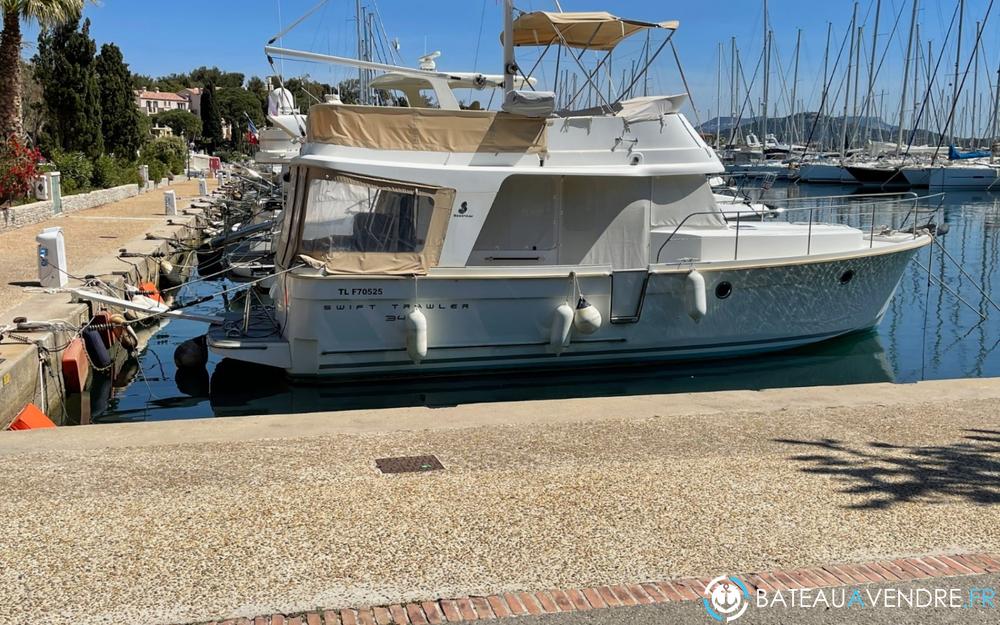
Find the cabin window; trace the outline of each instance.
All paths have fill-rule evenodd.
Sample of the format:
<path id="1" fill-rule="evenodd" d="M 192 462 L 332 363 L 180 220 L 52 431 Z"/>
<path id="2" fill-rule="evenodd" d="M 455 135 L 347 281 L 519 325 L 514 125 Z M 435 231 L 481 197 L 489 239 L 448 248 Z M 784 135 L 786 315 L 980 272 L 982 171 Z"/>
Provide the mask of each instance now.
<path id="1" fill-rule="evenodd" d="M 319 256 L 339 252 L 364 252 L 385 253 L 422 252 L 434 208 L 434 199 L 428 195 L 396 188 L 388 188 L 320 177 L 309 180 L 300 248 L 307 254 Z"/>

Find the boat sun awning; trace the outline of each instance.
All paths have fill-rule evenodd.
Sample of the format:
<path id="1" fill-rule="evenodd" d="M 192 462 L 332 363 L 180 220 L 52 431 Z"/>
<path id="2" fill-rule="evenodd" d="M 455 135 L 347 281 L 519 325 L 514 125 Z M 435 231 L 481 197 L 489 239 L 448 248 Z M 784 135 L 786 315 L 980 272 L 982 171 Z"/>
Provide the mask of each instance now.
<path id="1" fill-rule="evenodd" d="M 539 11 L 521 14 L 513 23 L 514 46 L 534 46 L 565 45 L 569 47 L 608 51 L 613 49 L 623 40 L 638 32 L 653 29 L 676 30 L 679 26 L 679 21 L 672 21 L 657 23 L 623 19 L 606 12 L 573 12 L 559 13 Z"/>

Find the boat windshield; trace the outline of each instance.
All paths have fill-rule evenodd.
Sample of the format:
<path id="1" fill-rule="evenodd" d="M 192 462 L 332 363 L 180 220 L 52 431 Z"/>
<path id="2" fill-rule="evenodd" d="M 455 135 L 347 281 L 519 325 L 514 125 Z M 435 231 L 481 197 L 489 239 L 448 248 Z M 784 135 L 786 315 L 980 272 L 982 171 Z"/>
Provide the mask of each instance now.
<path id="1" fill-rule="evenodd" d="M 314 256 L 321 256 L 334 252 L 419 252 L 423 249 L 434 206 L 434 198 L 411 191 L 388 189 L 342 181 L 319 178 L 309 182 L 301 246 L 304 252 Z"/>
<path id="2" fill-rule="evenodd" d="M 454 198 L 454 190 L 416 185 L 411 183 L 358 176 L 314 167 L 302 167 L 292 171 L 299 189 L 282 232 L 282 262 L 287 266 L 295 255 L 313 267 L 323 267 L 329 273 L 407 275 L 423 274 L 438 263 Z"/>

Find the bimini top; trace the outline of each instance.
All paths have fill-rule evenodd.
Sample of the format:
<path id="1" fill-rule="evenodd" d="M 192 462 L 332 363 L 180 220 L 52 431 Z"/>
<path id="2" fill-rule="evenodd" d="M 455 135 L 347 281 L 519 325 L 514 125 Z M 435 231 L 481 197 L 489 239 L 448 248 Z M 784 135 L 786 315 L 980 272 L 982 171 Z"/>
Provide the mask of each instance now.
<path id="1" fill-rule="evenodd" d="M 678 21 L 654 23 L 619 18 L 606 12 L 573 12 L 559 13 L 539 11 L 521 14 L 513 23 L 514 46 L 535 46 L 564 45 L 568 47 L 610 51 L 623 40 L 638 32 L 650 29 L 660 29 L 675 30 L 680 26 Z"/>

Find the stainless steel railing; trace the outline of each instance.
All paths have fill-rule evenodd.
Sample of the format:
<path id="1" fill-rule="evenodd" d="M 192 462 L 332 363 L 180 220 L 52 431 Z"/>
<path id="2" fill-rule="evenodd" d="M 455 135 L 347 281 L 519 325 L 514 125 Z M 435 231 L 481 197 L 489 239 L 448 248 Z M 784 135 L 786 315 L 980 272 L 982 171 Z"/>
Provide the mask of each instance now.
<path id="1" fill-rule="evenodd" d="M 911 192 L 898 193 L 881 193 L 871 194 L 769 199 L 767 203 L 776 219 L 807 225 L 806 255 L 812 255 L 813 225 L 832 223 L 849 226 L 868 231 L 869 247 L 873 249 L 880 215 L 890 218 L 885 227 L 900 232 L 910 228 L 914 239 L 919 235 L 921 216 L 930 218 L 941 211 L 944 194 L 921 196 Z M 681 229 L 694 217 L 710 215 L 720 216 L 720 211 L 703 211 L 688 214 L 672 231 L 658 249 L 655 262 L 659 263 L 663 251 Z M 733 260 L 739 260 L 739 242 L 741 230 L 746 227 L 741 213 L 737 211 L 735 221 L 734 253 Z M 825 211 L 835 215 L 836 219 L 832 220 L 817 219 L 817 214 Z M 794 206 L 795 203 L 810 201 L 820 204 L 809 206 Z M 792 220 L 797 215 L 805 215 L 802 221 Z M 921 208 L 922 203 L 928 204 L 928 208 Z M 760 221 L 755 213 L 753 221 Z M 912 226 L 906 225 L 912 217 Z M 782 203 L 791 204 L 788 206 L 778 206 Z"/>

